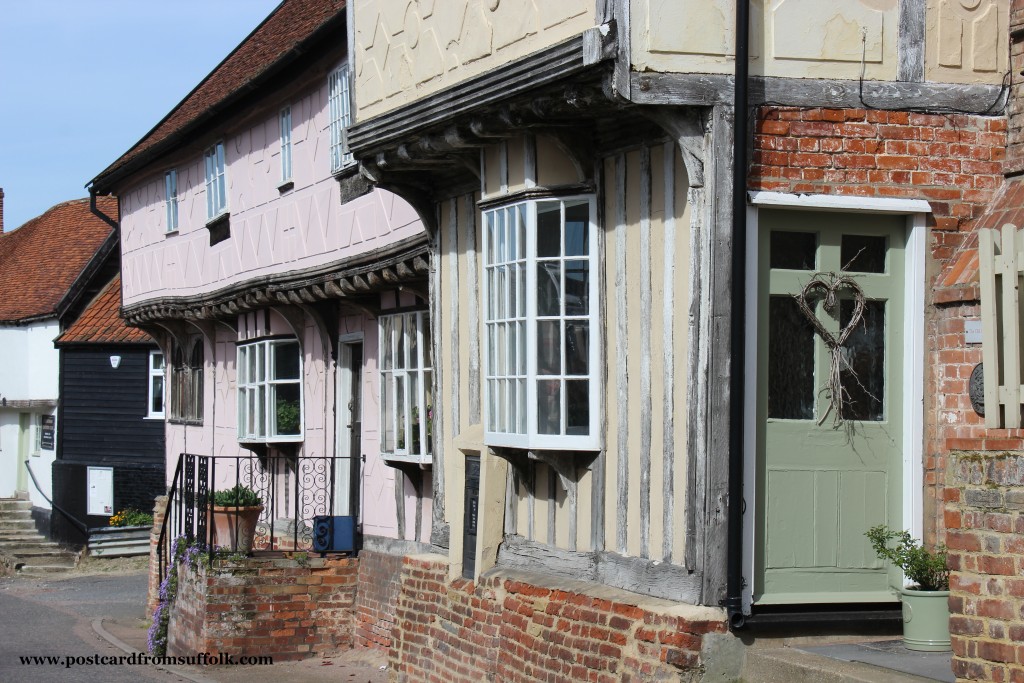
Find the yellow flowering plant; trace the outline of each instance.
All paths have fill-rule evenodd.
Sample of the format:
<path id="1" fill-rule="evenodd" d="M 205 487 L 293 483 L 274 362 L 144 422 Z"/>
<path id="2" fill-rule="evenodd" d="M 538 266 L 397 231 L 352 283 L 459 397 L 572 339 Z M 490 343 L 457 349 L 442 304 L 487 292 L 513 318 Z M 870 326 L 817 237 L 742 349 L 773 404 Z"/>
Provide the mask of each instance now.
<path id="1" fill-rule="evenodd" d="M 115 514 L 110 518 L 109 525 L 113 527 L 146 526 L 150 526 L 154 523 L 152 514 L 142 512 L 133 508 L 129 507 L 121 510 Z"/>

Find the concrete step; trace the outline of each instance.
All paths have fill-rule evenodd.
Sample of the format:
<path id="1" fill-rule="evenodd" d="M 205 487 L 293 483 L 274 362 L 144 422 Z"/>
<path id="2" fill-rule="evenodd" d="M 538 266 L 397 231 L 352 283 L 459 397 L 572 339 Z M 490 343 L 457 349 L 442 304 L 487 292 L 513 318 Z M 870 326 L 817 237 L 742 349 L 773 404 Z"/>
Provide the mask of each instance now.
<path id="1" fill-rule="evenodd" d="M 0 520 L 0 532 L 11 530 L 35 530 L 35 523 L 31 518 L 23 519 L 10 519 L 4 518 Z"/>
<path id="2" fill-rule="evenodd" d="M 0 554 L 13 555 L 29 553 L 35 554 L 59 553 L 65 551 L 62 547 L 56 543 L 45 540 L 41 539 L 31 539 L 9 542 L 0 542 Z"/>
<path id="3" fill-rule="evenodd" d="M 47 576 L 69 572 L 70 570 L 74 569 L 75 565 L 45 564 L 47 565 L 24 565 L 18 568 L 18 576 L 34 577 L 32 576 Z"/>
<path id="4" fill-rule="evenodd" d="M 923 683 L 942 679 L 915 675 L 856 661 L 845 661 L 788 647 L 773 648 L 752 648 L 747 652 L 742 676 L 743 683 Z"/>
<path id="5" fill-rule="evenodd" d="M 26 511 L 30 512 L 32 508 L 31 502 L 26 500 L 16 499 L 0 499 L 0 513 L 4 513 L 22 511 Z"/>

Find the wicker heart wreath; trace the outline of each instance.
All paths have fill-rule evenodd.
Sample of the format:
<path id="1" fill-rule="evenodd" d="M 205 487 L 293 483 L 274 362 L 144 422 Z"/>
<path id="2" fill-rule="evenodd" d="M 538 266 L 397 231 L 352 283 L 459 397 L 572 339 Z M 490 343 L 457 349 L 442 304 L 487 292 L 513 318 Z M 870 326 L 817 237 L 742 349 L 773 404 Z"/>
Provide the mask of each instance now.
<path id="1" fill-rule="evenodd" d="M 818 421 L 819 425 L 823 424 L 829 413 L 835 409 L 835 427 L 843 422 L 843 405 L 849 394 L 842 385 L 841 371 L 845 368 L 851 371 L 840 350 L 862 320 L 865 307 L 865 297 L 862 289 L 851 277 L 837 276 L 833 273 L 816 273 L 798 294 L 794 295 L 797 305 L 829 349 L 830 357 L 830 370 L 828 380 L 822 390 L 829 391 L 829 407 Z M 838 338 L 829 331 L 819 319 L 808 302 L 816 298 L 821 297 L 824 311 L 830 315 L 835 312 L 839 301 L 839 293 L 844 290 L 851 292 L 854 303 L 854 309 L 848 324 L 840 330 Z"/>

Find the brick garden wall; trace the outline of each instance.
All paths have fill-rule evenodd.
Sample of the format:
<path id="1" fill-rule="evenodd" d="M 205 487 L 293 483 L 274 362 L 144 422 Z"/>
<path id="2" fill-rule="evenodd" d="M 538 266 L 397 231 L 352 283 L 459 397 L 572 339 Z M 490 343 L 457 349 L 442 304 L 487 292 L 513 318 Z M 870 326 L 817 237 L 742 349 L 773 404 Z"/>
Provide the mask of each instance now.
<path id="1" fill-rule="evenodd" d="M 202 563 L 196 571 L 181 566 L 178 594 L 169 626 L 168 654 L 225 653 L 236 655 L 268 654 L 276 660 L 301 659 L 317 653 L 332 652 L 351 647 L 354 641 L 355 600 L 358 560 L 350 558 L 312 558 L 305 559 L 249 558 L 233 562 L 217 561 L 211 569 Z"/>
<path id="2" fill-rule="evenodd" d="M 580 581 L 555 580 L 543 575 L 511 570 L 491 570 L 477 584 L 460 578 L 449 583 L 447 559 L 440 556 L 411 556 L 403 559 L 393 644 L 388 658 L 395 680 L 468 683 L 490 680 L 517 682 L 556 681 L 697 681 L 701 673 L 700 655 L 705 634 L 726 632 L 725 616 L 720 610 L 687 606 Z"/>
<path id="3" fill-rule="evenodd" d="M 1009 683 L 1024 683 L 1024 453 L 996 453 L 956 452 L 951 454 L 947 478 L 945 510 L 951 570 L 950 625 L 953 650 L 953 670 L 959 680 L 1002 681 Z"/>

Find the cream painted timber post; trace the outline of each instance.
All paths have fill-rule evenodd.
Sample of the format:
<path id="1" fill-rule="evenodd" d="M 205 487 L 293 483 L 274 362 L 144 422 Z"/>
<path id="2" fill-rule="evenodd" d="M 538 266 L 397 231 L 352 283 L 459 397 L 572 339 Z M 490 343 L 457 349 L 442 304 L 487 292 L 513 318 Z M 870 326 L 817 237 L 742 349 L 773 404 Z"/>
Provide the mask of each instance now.
<path id="1" fill-rule="evenodd" d="M 1021 335 L 1020 294 L 1019 289 L 1021 270 L 1024 265 L 1024 232 L 1019 232 L 1013 224 L 1004 224 L 999 232 L 992 230 L 979 230 L 979 269 L 983 340 L 983 352 L 986 417 L 986 426 L 992 428 L 1003 427 L 1013 429 L 1021 426 Z"/>
<path id="2" fill-rule="evenodd" d="M 995 265 L 996 253 L 1001 247 L 1001 237 L 998 231 L 983 229 L 979 231 L 979 259 L 980 303 L 982 323 L 982 345 L 985 411 L 985 425 L 989 428 L 998 428 L 1001 423 L 999 380 L 999 363 L 998 324 L 996 313 L 996 269 Z"/>

